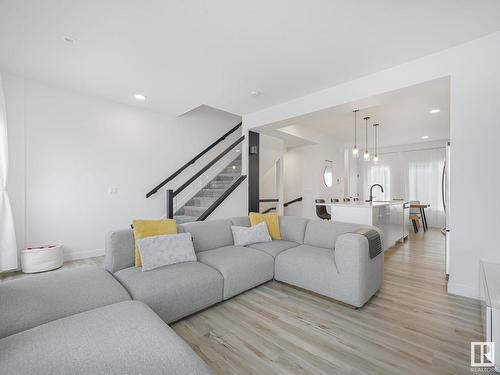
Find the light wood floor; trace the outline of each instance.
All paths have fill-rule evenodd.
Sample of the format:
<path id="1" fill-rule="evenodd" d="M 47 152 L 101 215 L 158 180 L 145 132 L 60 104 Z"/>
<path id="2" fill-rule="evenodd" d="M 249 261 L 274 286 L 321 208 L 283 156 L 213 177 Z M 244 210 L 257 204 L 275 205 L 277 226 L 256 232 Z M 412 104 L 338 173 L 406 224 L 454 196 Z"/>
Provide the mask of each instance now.
<path id="1" fill-rule="evenodd" d="M 60 269 L 64 268 L 65 269 L 71 268 L 88 267 L 98 267 L 102 268 L 104 261 L 104 255 L 99 257 L 95 257 L 72 261 L 66 261 Z M 39 273 L 29 274 L 25 274 L 20 271 L 10 272 L 0 273 L 0 282 L 12 280 L 22 278 L 36 277 Z M 48 272 L 58 272 L 56 270 Z"/>
<path id="2" fill-rule="evenodd" d="M 436 229 L 412 236 L 410 240 L 385 252 L 385 270 L 383 287 L 375 297 L 361 309 L 355 310 L 332 301 L 273 281 L 231 299 L 176 323 L 173 327 L 218 374 L 470 374 L 470 341 L 482 341 L 480 311 L 478 301 L 447 295 L 444 273 L 444 239 Z"/>

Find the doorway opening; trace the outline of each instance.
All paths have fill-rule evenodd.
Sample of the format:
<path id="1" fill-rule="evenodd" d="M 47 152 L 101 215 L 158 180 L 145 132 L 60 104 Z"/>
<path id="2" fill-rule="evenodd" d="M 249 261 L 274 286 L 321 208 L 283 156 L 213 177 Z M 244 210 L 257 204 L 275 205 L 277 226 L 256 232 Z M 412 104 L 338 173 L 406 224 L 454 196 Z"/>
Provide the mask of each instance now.
<path id="1" fill-rule="evenodd" d="M 395 244 L 397 239 L 418 239 L 430 233 L 444 233 L 439 235 L 443 265 L 443 275 L 449 274 L 449 255 L 447 217 L 451 208 L 449 203 L 450 187 L 449 181 L 450 133 L 450 77 L 444 77 L 293 118 L 266 125 L 253 130 L 270 139 L 268 146 L 262 145 L 262 153 L 274 148 L 270 146 L 273 142 L 281 145 L 282 172 L 271 171 L 267 179 L 261 170 L 260 191 L 275 190 L 277 179 L 282 178 L 282 204 L 296 197 L 303 197 L 301 204 L 283 208 L 283 214 L 319 219 L 317 201 L 323 201 L 331 220 L 357 222 L 356 215 L 340 216 L 341 206 L 348 205 L 359 207 L 371 200 L 375 203 L 404 202 L 401 206 L 402 216 L 392 208 L 373 210 L 372 222 L 358 222 L 387 228 L 388 248 Z M 370 188 L 378 184 L 384 188 Z M 397 226 L 392 220 L 398 220 Z"/>

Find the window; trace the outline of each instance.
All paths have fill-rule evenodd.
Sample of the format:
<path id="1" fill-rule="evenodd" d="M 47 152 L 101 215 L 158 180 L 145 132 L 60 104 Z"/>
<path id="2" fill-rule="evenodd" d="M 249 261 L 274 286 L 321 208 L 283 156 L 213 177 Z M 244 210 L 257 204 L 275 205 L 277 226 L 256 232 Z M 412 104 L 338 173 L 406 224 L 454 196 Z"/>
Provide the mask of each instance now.
<path id="1" fill-rule="evenodd" d="M 324 182 L 327 187 L 332 187 L 333 185 L 333 170 L 332 166 L 331 161 L 327 161 L 326 160 L 327 164 L 324 169 L 323 174 L 323 178 Z"/>
<path id="2" fill-rule="evenodd" d="M 384 189 L 383 193 L 377 190 L 376 200 L 391 200 L 391 171 L 388 165 L 373 165 L 369 167 L 367 179 L 368 183 L 368 188 L 374 184 L 378 184 L 382 185 Z"/>

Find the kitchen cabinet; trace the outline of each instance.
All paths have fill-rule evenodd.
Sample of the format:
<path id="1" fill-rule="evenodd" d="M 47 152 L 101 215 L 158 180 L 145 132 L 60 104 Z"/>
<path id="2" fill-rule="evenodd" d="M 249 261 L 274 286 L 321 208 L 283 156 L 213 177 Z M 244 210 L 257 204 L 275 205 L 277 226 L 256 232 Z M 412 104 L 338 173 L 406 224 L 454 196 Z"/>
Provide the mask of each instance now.
<path id="1" fill-rule="evenodd" d="M 322 204 L 331 207 L 331 220 L 333 221 L 353 223 L 370 226 L 375 226 L 382 230 L 384 234 L 384 242 L 383 240 L 384 251 L 392 246 L 399 241 L 403 240 L 408 237 L 409 215 L 409 203 L 405 201 L 376 202 L 358 202 Z"/>

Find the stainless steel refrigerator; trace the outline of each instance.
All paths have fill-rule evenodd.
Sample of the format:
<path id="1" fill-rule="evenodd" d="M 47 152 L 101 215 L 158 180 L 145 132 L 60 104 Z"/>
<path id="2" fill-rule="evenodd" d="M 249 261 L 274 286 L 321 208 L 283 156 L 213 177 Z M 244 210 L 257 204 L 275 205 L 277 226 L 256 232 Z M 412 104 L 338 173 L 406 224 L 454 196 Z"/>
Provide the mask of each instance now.
<path id="1" fill-rule="evenodd" d="M 446 144 L 445 160 L 442 173 L 442 202 L 444 210 L 445 216 L 445 221 L 444 226 L 441 230 L 441 232 L 445 237 L 445 271 L 447 279 L 450 273 L 450 263 L 449 265 L 450 253 L 450 199 L 449 201 L 450 193 L 450 143 L 449 140 Z"/>

